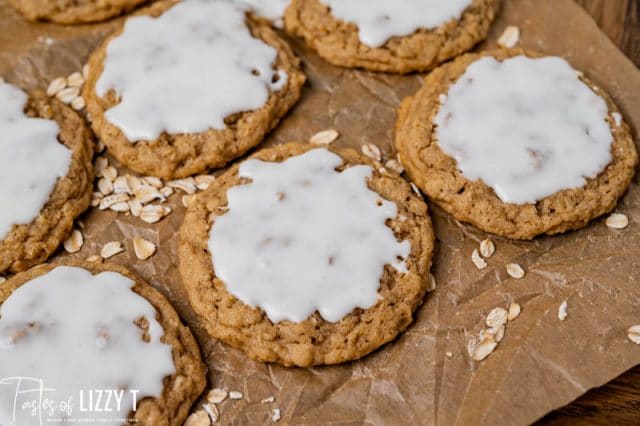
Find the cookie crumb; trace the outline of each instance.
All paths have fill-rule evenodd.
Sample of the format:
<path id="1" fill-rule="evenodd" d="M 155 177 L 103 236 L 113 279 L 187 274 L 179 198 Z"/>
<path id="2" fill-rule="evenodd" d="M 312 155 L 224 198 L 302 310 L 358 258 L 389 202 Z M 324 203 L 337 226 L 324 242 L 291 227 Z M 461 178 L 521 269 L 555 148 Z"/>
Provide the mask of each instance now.
<path id="1" fill-rule="evenodd" d="M 495 245 L 492 240 L 488 239 L 484 239 L 480 244 L 480 253 L 484 258 L 488 258 L 492 257 L 495 252 Z"/>
<path id="2" fill-rule="evenodd" d="M 271 420 L 274 422 L 278 422 L 281 418 L 281 410 L 278 408 L 274 408 L 272 412 Z"/>
<path id="3" fill-rule="evenodd" d="M 627 330 L 629 340 L 636 344 L 640 345 L 640 325 L 636 325 L 631 327 Z"/>
<path id="4" fill-rule="evenodd" d="M 498 45 L 504 48 L 511 48 L 515 47 L 518 43 L 520 38 L 520 31 L 518 27 L 514 26 L 508 26 L 498 40 Z"/>
<path id="5" fill-rule="evenodd" d="M 86 259 L 87 262 L 94 263 L 101 263 L 103 259 L 101 256 L 97 255 L 92 255 Z"/>
<path id="6" fill-rule="evenodd" d="M 315 134 L 310 138 L 309 143 L 316 145 L 328 145 L 334 142 L 339 137 L 339 133 L 333 129 L 329 129 L 327 130 L 321 131 Z"/>
<path id="7" fill-rule="evenodd" d="M 451 358 L 453 357 L 453 353 L 449 351 L 445 353 L 445 355 L 447 358 Z"/>
<path id="8" fill-rule="evenodd" d="M 217 404 L 220 403 L 226 399 L 228 395 L 227 391 L 223 389 L 219 388 L 214 388 L 207 394 L 207 398 L 206 398 L 209 403 Z"/>
<path id="9" fill-rule="evenodd" d="M 471 256 L 471 259 L 477 269 L 482 270 L 486 268 L 487 264 L 485 260 L 481 257 L 479 252 L 478 249 L 474 249 Z"/>
<path id="10" fill-rule="evenodd" d="M 270 396 L 270 397 L 262 399 L 260 402 L 263 404 L 271 403 L 275 402 L 275 398 L 274 396 Z"/>
<path id="11" fill-rule="evenodd" d="M 156 245 L 153 243 L 140 237 L 135 237 L 133 240 L 134 251 L 138 259 L 142 260 L 146 260 L 152 256 L 156 251 Z"/>
<path id="12" fill-rule="evenodd" d="M 519 264 L 513 263 L 509 263 L 506 267 L 507 272 L 509 276 L 516 279 L 520 279 L 524 277 L 525 275 L 525 270 Z"/>
<path id="13" fill-rule="evenodd" d="M 568 305 L 567 301 L 563 301 L 560 305 L 558 309 L 558 320 L 563 321 L 567 318 L 568 314 Z"/>
<path id="14" fill-rule="evenodd" d="M 521 305 L 517 303 L 511 303 L 509 307 L 507 319 L 509 320 L 507 321 L 512 321 L 516 319 L 519 316 L 521 312 Z"/>
<path id="15" fill-rule="evenodd" d="M 627 216 L 623 214 L 619 213 L 613 213 L 607 218 L 605 222 L 606 226 L 612 229 L 621 230 L 626 228 L 629 224 L 629 220 Z"/>
<path id="16" fill-rule="evenodd" d="M 124 251 L 124 249 L 121 242 L 117 241 L 113 241 L 105 244 L 101 250 L 100 255 L 103 259 L 107 259 L 112 257 Z"/>
<path id="17" fill-rule="evenodd" d="M 77 253 L 82 248 L 84 241 L 82 233 L 78 229 L 74 229 L 69 237 L 64 241 L 63 246 L 65 250 L 69 253 Z"/>

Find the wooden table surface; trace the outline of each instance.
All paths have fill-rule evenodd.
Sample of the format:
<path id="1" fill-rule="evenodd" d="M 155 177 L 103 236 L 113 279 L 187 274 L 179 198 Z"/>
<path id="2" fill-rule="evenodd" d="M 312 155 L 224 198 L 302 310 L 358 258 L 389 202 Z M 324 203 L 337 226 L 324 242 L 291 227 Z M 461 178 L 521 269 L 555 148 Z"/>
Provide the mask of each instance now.
<path id="1" fill-rule="evenodd" d="M 540 425 L 573 425 L 580 424 L 613 426 L 624 425 L 640 426 L 640 365 L 601 388 L 592 390 L 568 406 L 552 413 L 539 422 Z M 575 0 L 591 14 L 602 29 L 614 42 L 636 65 L 640 67 L 640 0 Z"/>

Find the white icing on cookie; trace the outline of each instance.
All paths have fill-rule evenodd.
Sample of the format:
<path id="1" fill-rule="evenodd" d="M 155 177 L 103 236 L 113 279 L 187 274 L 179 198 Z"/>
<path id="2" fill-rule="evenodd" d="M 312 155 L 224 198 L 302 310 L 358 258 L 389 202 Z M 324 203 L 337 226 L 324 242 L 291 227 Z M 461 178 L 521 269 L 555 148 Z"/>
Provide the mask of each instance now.
<path id="1" fill-rule="evenodd" d="M 156 139 L 164 132 L 171 134 L 194 133 L 225 128 L 224 119 L 234 113 L 259 109 L 266 103 L 271 93 L 284 87 L 287 77 L 285 71 L 273 71 L 273 65 L 277 57 L 277 50 L 251 35 L 245 21 L 245 6 L 221 0 L 185 0 L 158 17 L 139 16 L 128 19 L 123 33 L 109 43 L 102 73 L 96 85 L 96 93 L 102 97 L 113 88 L 122 100 L 104 114 L 106 119 L 119 128 L 131 142 Z"/>
<path id="2" fill-rule="evenodd" d="M 492 188 L 503 202 L 518 204 L 534 203 L 559 191 L 583 186 L 588 178 L 595 178 L 611 161 L 612 132 L 606 121 L 608 110 L 605 101 L 580 80 L 576 71 L 563 59 L 556 57 L 534 59 L 519 56 L 500 62 L 491 57 L 485 57 L 471 64 L 464 73 L 450 88 L 446 99 L 434 120 L 438 144 L 445 153 L 456 159 L 459 169 L 468 180 L 481 180 Z"/>
<path id="3" fill-rule="evenodd" d="M 235 2 L 247 4 L 249 8 L 256 15 L 274 22 L 278 27 L 282 27 L 282 22 L 285 11 L 291 0 L 234 0 Z"/>
<path id="4" fill-rule="evenodd" d="M 0 81 L 0 199 L 2 203 L 0 210 L 0 240 L 6 237 L 13 225 L 29 223 L 37 217 L 49 198 L 59 178 L 66 175 L 70 166 L 72 155 L 71 151 L 58 141 L 59 127 L 56 121 L 29 117 L 23 113 L 29 96 L 14 86 Z"/>
<path id="5" fill-rule="evenodd" d="M 251 179 L 251 183 L 233 187 L 227 191 L 229 212 L 216 219 L 210 233 L 209 247 L 216 275 L 224 282 L 229 292 L 248 305 L 263 309 L 273 323 L 285 320 L 301 322 L 317 311 L 326 321 L 337 322 L 356 308 L 369 308 L 377 302 L 381 276 L 386 264 L 401 272 L 406 272 L 405 261 L 411 250 L 409 241 L 399 242 L 385 222 L 397 216 L 397 206 L 368 188 L 367 183 L 373 172 L 371 166 L 352 166 L 341 172 L 334 170 L 343 163 L 341 158 L 325 149 L 316 149 L 278 164 L 251 159 L 241 164 L 239 176 Z"/>
<path id="6" fill-rule="evenodd" d="M 360 40 L 363 44 L 373 47 L 380 47 L 393 37 L 400 37 L 410 35 L 419 29 L 431 29 L 436 28 L 454 19 L 459 19 L 466 8 L 471 4 L 473 0 L 403 0 L 399 1 L 379 0 L 321 0 L 321 2 L 331 7 L 331 12 L 333 16 L 343 21 L 354 23 L 358 27 Z"/>
<path id="7" fill-rule="evenodd" d="M 22 285 L 0 307 L 0 425 L 39 424 L 38 415 L 42 415 L 42 424 L 56 423 L 63 419 L 93 419 L 108 425 L 121 424 L 133 407 L 133 391 L 138 391 L 135 399 L 138 403 L 145 397 L 156 397 L 162 394 L 164 377 L 174 374 L 172 347 L 159 341 L 164 331 L 156 319 L 156 311 L 148 301 L 132 291 L 133 281 L 118 273 L 106 272 L 95 275 L 81 268 L 61 266 Z M 51 411 L 33 412 L 24 408 L 24 403 L 38 400 L 38 394 L 33 392 L 16 395 L 16 390 L 25 391 L 39 389 L 40 384 L 31 379 L 42 380 L 42 386 L 50 390 L 43 393 L 42 397 L 58 403 L 72 399 L 73 409 L 70 414 L 58 405 Z M 95 390 L 123 391 L 119 411 L 113 398 L 108 407 L 114 412 L 81 411 L 81 407 L 89 408 L 91 394 L 95 406 Z M 148 343 L 142 340 L 143 330 L 133 323 L 143 316 L 148 322 Z M 99 407 L 105 408 L 105 394 Z"/>

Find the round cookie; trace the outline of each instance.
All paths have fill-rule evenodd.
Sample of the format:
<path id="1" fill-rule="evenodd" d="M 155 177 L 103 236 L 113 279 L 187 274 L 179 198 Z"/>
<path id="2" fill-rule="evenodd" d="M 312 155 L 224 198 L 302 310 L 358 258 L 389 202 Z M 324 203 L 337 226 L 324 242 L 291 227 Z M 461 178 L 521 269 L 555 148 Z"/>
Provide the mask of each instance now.
<path id="1" fill-rule="evenodd" d="M 39 215 L 29 223 L 15 224 L 4 238 L 0 237 L 0 272 L 18 272 L 43 262 L 52 254 L 67 237 L 73 226 L 74 220 L 89 207 L 93 186 L 93 140 L 89 130 L 80 116 L 70 108 L 57 100 L 48 98 L 44 94 L 34 93 L 29 99 L 25 108 L 25 114 L 30 117 L 54 120 L 59 127 L 58 141 L 71 151 L 71 161 L 67 174 L 58 180 L 46 203 L 42 208 Z"/>
<path id="2" fill-rule="evenodd" d="M 275 362 L 288 366 L 307 366 L 340 363 L 361 358 L 394 338 L 413 321 L 413 313 L 422 302 L 428 286 L 429 272 L 434 245 L 434 236 L 427 206 L 412 190 L 409 184 L 396 174 L 373 168 L 372 177 L 365 183 L 369 190 L 397 206 L 397 215 L 385 222 L 395 239 L 409 245 L 406 263 L 407 273 L 401 273 L 387 263 L 375 281 L 377 302 L 367 309 L 357 308 L 351 310 L 338 321 L 329 322 L 317 311 L 301 321 L 281 320 L 274 323 L 261 308 L 254 308 L 234 297 L 214 270 L 208 241 L 213 224 L 225 215 L 229 189 L 248 182 L 245 178 L 239 176 L 239 165 L 235 165 L 218 179 L 190 205 L 180 231 L 179 256 L 179 269 L 193 308 L 199 315 L 211 335 L 243 351 L 252 358 L 264 362 Z M 268 163 L 281 163 L 312 151 L 314 146 L 291 143 L 259 151 L 251 157 Z M 343 162 L 340 174 L 356 165 L 374 165 L 371 160 L 352 150 L 331 149 Z M 316 275 L 310 270 L 306 274 Z"/>
<path id="3" fill-rule="evenodd" d="M 190 330 L 182 323 L 175 310 L 162 294 L 125 268 L 114 264 L 100 264 L 85 262 L 66 262 L 38 266 L 14 276 L 0 287 L 0 308 L 8 300 L 17 289 L 33 280 L 51 272 L 60 267 L 82 268 L 95 276 L 102 273 L 117 273 L 124 279 L 132 280 L 131 291 L 141 297 L 136 303 L 145 302 L 156 312 L 156 320 L 162 328 L 160 340 L 164 345 L 168 345 L 175 373 L 162 379 L 162 391 L 159 397 L 140 397 L 137 401 L 137 409 L 127 416 L 130 421 L 142 425 L 182 425 L 188 414 L 191 407 L 206 387 L 206 368 L 201 359 L 200 351 Z M 141 336 L 146 343 L 153 343 L 154 328 L 143 315 L 135 324 L 145 333 Z M 104 318 L 104 327 L 123 325 L 120 321 L 125 318 Z M 106 340 L 115 337 L 114 342 L 121 342 L 124 336 L 111 336 L 105 332 Z M 29 323 L 30 330 L 25 333 L 38 333 L 37 324 Z M 82 374 L 73 370 L 73 365 L 61 366 L 61 369 L 69 369 L 69 373 Z M 152 365 L 153 360 L 138 360 L 143 364 Z M 104 383 L 96 383 L 94 388 L 103 389 Z M 104 286 L 104 281 L 83 284 L 88 285 L 94 284 Z M 19 343 L 22 334 L 17 330 L 16 335 Z M 75 350 L 84 351 L 84 346 L 78 346 Z M 117 285 L 107 281 L 106 285 Z M 108 297 L 115 297 L 112 292 Z M 88 345 L 94 342 L 83 342 Z M 0 346 L 0 354 L 4 350 Z M 113 368 L 109 365 L 104 368 Z M 92 301 L 89 303 L 101 303 Z"/>
<path id="4" fill-rule="evenodd" d="M 28 19 L 32 21 L 44 20 L 55 22 L 61 24 L 82 24 L 102 21 L 117 16 L 149 1 L 150 0 L 102 0 L 100 1 L 88 0 L 9 0 L 9 3 Z"/>
<path id="5" fill-rule="evenodd" d="M 89 62 L 89 74 L 83 90 L 94 131 L 107 147 L 110 153 L 122 163 L 139 173 L 166 178 L 177 178 L 184 177 L 222 166 L 259 144 L 298 100 L 306 78 L 300 69 L 299 59 L 294 55 L 287 43 L 283 41 L 264 19 L 253 19 L 247 15 L 246 22 L 254 39 L 258 39 L 277 52 L 272 68 L 286 73 L 287 79 L 278 89 L 270 90 L 268 97 L 261 107 L 232 113 L 224 118 L 224 128 L 220 129 L 210 126 L 208 130 L 191 133 L 163 131 L 157 138 L 146 140 L 142 139 L 132 142 L 118 125 L 114 125 L 107 117 L 108 111 L 122 103 L 113 89 L 102 96 L 97 95 L 96 87 L 104 70 L 108 46 L 124 32 L 124 26 L 107 39 L 92 55 Z M 176 0 L 171 0 L 152 4 L 144 13 L 157 18 L 175 4 Z"/>
<path id="6" fill-rule="evenodd" d="M 516 239 L 531 239 L 540 234 L 556 234 L 584 227 L 591 220 L 612 210 L 632 180 L 638 160 L 637 152 L 628 126 L 624 121 L 613 101 L 605 92 L 578 72 L 579 80 L 589 89 L 603 100 L 603 109 L 607 119 L 604 125 L 612 141 L 610 150 L 611 160 L 595 178 L 583 178 L 586 184 L 558 191 L 533 202 L 516 203 L 503 201 L 492 188 L 479 179 L 471 180 L 463 175 L 455 159 L 443 151 L 437 140 L 438 127 L 433 123 L 450 89 L 465 73 L 469 66 L 482 58 L 491 57 L 500 62 L 520 56 L 533 59 L 544 57 L 538 54 L 517 49 L 465 55 L 435 70 L 427 76 L 421 89 L 403 102 L 399 110 L 396 131 L 396 145 L 402 162 L 411 178 L 419 188 L 443 209 L 460 221 L 469 223 L 484 231 Z"/>
<path id="7" fill-rule="evenodd" d="M 338 66 L 367 69 L 373 71 L 400 73 L 429 70 L 441 63 L 471 49 L 477 43 L 484 40 L 499 9 L 500 0 L 473 0 L 458 19 L 451 19 L 435 28 L 421 28 L 409 35 L 392 37 L 381 45 L 368 45 L 362 42 L 357 24 L 338 19 L 333 15 L 330 8 L 320 0 L 293 0 L 285 13 L 285 27 L 287 31 L 304 39 L 306 43 L 328 62 Z"/>

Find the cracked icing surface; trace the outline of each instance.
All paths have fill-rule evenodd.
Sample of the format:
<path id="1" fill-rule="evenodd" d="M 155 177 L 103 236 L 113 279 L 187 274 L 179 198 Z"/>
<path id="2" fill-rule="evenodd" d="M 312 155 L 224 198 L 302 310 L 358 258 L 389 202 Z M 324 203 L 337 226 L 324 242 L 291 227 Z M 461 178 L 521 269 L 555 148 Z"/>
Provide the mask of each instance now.
<path id="1" fill-rule="evenodd" d="M 605 101 L 580 80 L 578 74 L 564 59 L 557 57 L 535 58 L 517 56 L 500 62 L 490 57 L 484 57 L 471 64 L 448 90 L 433 121 L 438 146 L 447 154 L 455 158 L 458 166 L 465 178 L 473 181 L 479 179 L 492 188 L 503 202 L 519 204 L 533 203 L 562 190 L 582 187 L 588 178 L 594 179 L 611 161 L 612 130 L 607 122 L 608 109 Z"/>
<path id="2" fill-rule="evenodd" d="M 431 73 L 425 80 L 422 88 L 414 95 L 407 98 L 400 107 L 397 125 L 396 144 L 402 161 L 412 179 L 427 195 L 458 220 L 470 223 L 485 231 L 517 239 L 530 239 L 540 234 L 555 234 L 583 227 L 591 220 L 613 209 L 631 181 L 638 161 L 637 154 L 628 126 L 616 126 L 612 113 L 619 112 L 610 97 L 585 78 L 581 79 L 607 104 L 606 126 L 613 135 L 613 143 L 611 147 L 611 161 L 602 172 L 587 180 L 583 186 L 559 191 L 541 199 L 534 204 L 513 204 L 502 201 L 491 188 L 480 181 L 469 179 L 461 172 L 454 158 L 446 154 L 439 146 L 433 122 L 438 113 L 442 95 L 446 95 L 471 64 L 485 57 L 493 57 L 500 61 L 523 55 L 533 58 L 541 56 L 519 50 L 512 50 L 465 55 Z M 595 168 L 603 166 L 599 162 Z"/>
<path id="3" fill-rule="evenodd" d="M 192 304 L 211 335 L 241 349 L 252 358 L 289 365 L 305 366 L 338 363 L 360 358 L 390 340 L 407 327 L 426 290 L 433 247 L 433 233 L 426 205 L 412 191 L 408 183 L 397 175 L 372 171 L 370 159 L 349 150 L 329 151 L 299 144 L 287 144 L 258 152 L 251 160 L 235 166 L 219 178 L 191 204 L 180 231 L 180 271 Z M 265 228 L 253 233 L 252 218 L 243 221 L 244 231 L 233 225 L 245 208 L 256 202 L 255 197 L 243 197 L 254 190 L 243 175 L 252 177 L 261 195 L 260 201 L 267 216 L 254 224 Z M 332 199 L 337 182 L 344 196 L 360 198 L 352 212 L 345 212 L 341 198 Z M 340 233 L 373 233 L 368 237 L 352 238 L 351 253 L 341 252 Z M 277 232 L 272 237 L 270 254 L 254 246 L 256 235 L 265 236 L 270 232 Z M 388 264 L 410 246 L 407 259 L 395 267 Z M 242 261 L 237 264 L 229 263 L 230 250 L 239 250 Z M 334 269 L 324 266 L 330 249 L 335 250 Z M 290 248 L 279 247 L 278 235 L 291 238 Z M 280 211 L 283 219 L 267 224 L 274 208 Z M 250 306 L 234 296 L 238 291 L 240 297 L 265 308 L 267 312 Z M 296 186 L 299 179 L 308 180 L 312 191 Z M 355 276 L 351 267 L 355 262 L 365 269 Z M 289 216 L 303 214 L 310 220 L 301 222 Z M 227 240 L 232 229 L 236 230 L 237 240 Z M 323 204 L 334 205 L 335 211 L 326 210 Z M 286 195 L 280 201 L 276 195 L 280 190 Z M 305 291 L 289 288 L 289 284 L 302 287 Z M 365 190 L 362 181 L 370 173 Z M 253 284 L 252 292 L 247 292 L 247 283 Z M 338 173 L 333 171 L 334 166 L 345 169 Z M 277 209 L 274 202 L 288 206 Z M 253 282 L 261 275 L 266 281 Z M 316 307 L 322 312 L 310 315 Z M 304 297 L 312 294 L 311 304 Z M 238 268 L 245 266 L 248 270 L 247 274 Z M 378 198 L 386 201 L 377 207 Z M 307 224 L 298 230 L 296 223 Z M 373 247 L 359 246 L 363 241 Z M 252 281 L 236 282 L 238 278 Z M 230 274 L 230 286 L 225 284 Z M 302 249 L 305 255 L 295 254 Z M 353 293 L 345 285 L 353 286 Z"/>
<path id="4" fill-rule="evenodd" d="M 276 164 L 251 159 L 240 164 L 238 177 L 251 180 L 247 184 L 234 187 L 227 191 L 228 212 L 216 220 L 210 232 L 209 246 L 215 271 L 231 294 L 249 305 L 263 309 L 273 323 L 285 320 L 300 323 L 317 311 L 325 321 L 338 322 L 356 308 L 368 309 L 378 301 L 380 280 L 386 263 L 401 273 L 407 272 L 405 260 L 412 249 L 408 241 L 399 242 L 384 222 L 397 219 L 397 205 L 384 199 L 366 186 L 374 170 L 369 166 L 353 166 L 339 172 L 334 169 L 343 164 L 340 157 L 325 149 L 315 149 Z"/>
<path id="5" fill-rule="evenodd" d="M 184 2 L 167 1 L 155 3 L 144 11 L 149 15 L 131 18 L 93 54 L 90 60 L 90 71 L 84 91 L 94 130 L 117 159 L 138 172 L 168 178 L 183 177 L 221 166 L 259 143 L 298 99 L 305 79 L 299 68 L 298 61 L 289 48 L 266 23 L 245 20 L 244 8 L 229 2 L 190 0 Z"/>

